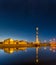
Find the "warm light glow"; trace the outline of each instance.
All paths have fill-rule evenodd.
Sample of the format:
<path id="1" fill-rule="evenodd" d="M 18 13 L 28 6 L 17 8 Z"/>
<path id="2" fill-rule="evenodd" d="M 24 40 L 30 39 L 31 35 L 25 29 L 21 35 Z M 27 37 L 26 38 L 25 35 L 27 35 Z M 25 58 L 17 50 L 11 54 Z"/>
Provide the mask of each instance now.
<path id="1" fill-rule="evenodd" d="M 37 64 L 38 63 L 38 59 L 36 59 Z"/>
<path id="2" fill-rule="evenodd" d="M 13 53 L 13 50 L 11 50 L 10 53 Z"/>
<path id="3" fill-rule="evenodd" d="M 38 30 L 38 27 L 36 27 L 36 30 Z"/>
<path id="4" fill-rule="evenodd" d="M 44 47 L 44 51 L 45 50 L 48 48 Z"/>

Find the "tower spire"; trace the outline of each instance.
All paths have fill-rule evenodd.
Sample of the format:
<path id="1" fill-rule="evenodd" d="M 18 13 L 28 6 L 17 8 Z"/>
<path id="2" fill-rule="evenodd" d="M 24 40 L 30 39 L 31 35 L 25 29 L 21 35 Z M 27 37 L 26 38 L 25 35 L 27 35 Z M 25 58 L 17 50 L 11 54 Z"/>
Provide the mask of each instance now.
<path id="1" fill-rule="evenodd" d="M 39 44 L 38 33 L 38 27 L 36 27 L 36 41 L 35 42 Z"/>

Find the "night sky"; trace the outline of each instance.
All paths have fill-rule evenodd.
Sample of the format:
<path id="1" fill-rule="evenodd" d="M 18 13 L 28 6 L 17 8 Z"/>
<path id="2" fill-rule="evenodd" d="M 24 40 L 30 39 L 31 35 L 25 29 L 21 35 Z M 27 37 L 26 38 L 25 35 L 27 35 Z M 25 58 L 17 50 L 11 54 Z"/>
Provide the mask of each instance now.
<path id="1" fill-rule="evenodd" d="M 56 38 L 56 0 L 0 0 L 0 40 L 3 39 L 7 38 L 11 38 L 20 40 L 24 39 L 22 40 L 35 41 L 35 29 L 37 25 L 39 28 L 39 37 L 40 41 L 42 41 L 46 39 L 47 40 L 51 39 L 52 38 Z"/>

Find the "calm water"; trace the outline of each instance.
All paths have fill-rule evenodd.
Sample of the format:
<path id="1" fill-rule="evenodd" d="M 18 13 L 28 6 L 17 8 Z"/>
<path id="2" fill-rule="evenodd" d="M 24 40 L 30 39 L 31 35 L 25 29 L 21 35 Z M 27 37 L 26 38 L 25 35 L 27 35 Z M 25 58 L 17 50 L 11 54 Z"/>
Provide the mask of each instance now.
<path id="1" fill-rule="evenodd" d="M 51 47 L 45 47 L 37 48 L 39 47 L 35 48 L 19 48 L 19 49 L 15 51 L 15 48 L 13 53 L 12 50 L 13 52 L 13 48 L 11 49 L 6 48 L 2 50 L 1 48 L 0 51 L 0 65 L 56 65 L 56 53 L 55 49 L 56 49 L 55 47 L 49 48 Z"/>

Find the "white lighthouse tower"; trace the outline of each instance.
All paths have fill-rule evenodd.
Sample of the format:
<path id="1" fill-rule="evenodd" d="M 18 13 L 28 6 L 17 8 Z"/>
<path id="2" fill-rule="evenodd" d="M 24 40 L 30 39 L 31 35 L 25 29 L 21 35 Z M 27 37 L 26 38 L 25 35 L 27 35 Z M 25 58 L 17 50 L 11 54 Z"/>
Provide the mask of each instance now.
<path id="1" fill-rule="evenodd" d="M 36 27 L 36 41 L 35 39 L 36 44 L 40 44 L 40 42 L 38 38 L 38 27 Z"/>

